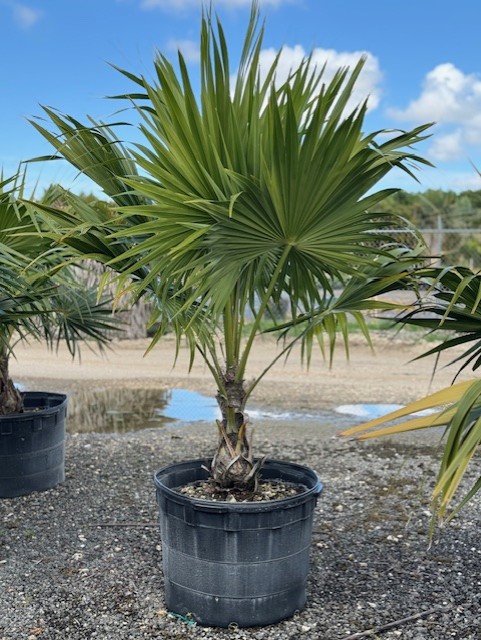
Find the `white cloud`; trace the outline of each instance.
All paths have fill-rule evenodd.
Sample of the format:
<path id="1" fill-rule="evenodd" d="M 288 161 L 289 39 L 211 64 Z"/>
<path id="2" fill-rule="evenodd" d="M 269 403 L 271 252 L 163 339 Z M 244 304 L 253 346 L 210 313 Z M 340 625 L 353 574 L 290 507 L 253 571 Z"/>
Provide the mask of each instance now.
<path id="1" fill-rule="evenodd" d="M 311 59 L 312 65 L 320 70 L 325 65 L 323 78 L 326 83 L 330 81 L 340 67 L 348 67 L 353 68 L 363 56 L 366 58 L 365 63 L 357 82 L 348 109 L 353 109 L 368 97 L 368 108 L 373 109 L 378 106 L 381 94 L 380 87 L 382 75 L 377 58 L 368 52 L 363 51 L 351 52 L 340 52 L 330 49 L 315 48 L 312 52 Z M 291 70 L 297 68 L 300 64 L 309 54 L 300 44 L 292 47 L 287 46 L 283 48 L 277 67 L 277 81 L 282 82 L 286 80 Z M 267 70 L 273 63 L 278 51 L 274 49 L 266 49 L 261 52 L 260 61 L 261 66 Z"/>
<path id="2" fill-rule="evenodd" d="M 457 129 L 452 132 L 435 137 L 429 151 L 431 159 L 435 162 L 440 162 L 449 161 L 453 159 L 462 157 L 463 153 L 463 132 L 461 129 Z"/>
<path id="3" fill-rule="evenodd" d="M 426 75 L 419 97 L 409 103 L 405 109 L 390 109 L 390 115 L 404 121 L 421 122 L 435 121 L 438 125 L 439 137 L 434 140 L 429 152 L 434 160 L 452 160 L 469 155 L 469 146 L 481 144 L 481 78 L 475 74 L 466 74 L 451 63 L 445 63 L 437 66 Z"/>
<path id="4" fill-rule="evenodd" d="M 392 114 L 404 120 L 425 120 L 430 118 L 437 121 L 452 122 L 459 122 L 468 117 L 472 117 L 478 114 L 481 104 L 481 81 L 479 77 L 473 74 L 465 74 L 451 63 L 445 63 L 439 65 L 427 74 L 419 98 L 411 102 L 405 110 L 392 110 Z"/>
<path id="5" fill-rule="evenodd" d="M 479 190 L 481 187 L 481 179 L 474 169 L 469 172 L 452 172 L 449 176 L 451 187 L 454 191 Z M 445 186 L 440 188 L 446 188 Z"/>
<path id="6" fill-rule="evenodd" d="M 199 42 L 187 39 L 170 39 L 167 43 L 167 49 L 175 52 L 180 51 L 187 62 L 198 62 L 200 58 L 200 47 Z"/>
<path id="7" fill-rule="evenodd" d="M 41 12 L 21 4 L 15 4 L 13 9 L 14 13 L 14 17 L 18 24 L 23 28 L 27 29 L 31 27 L 38 22 L 41 16 Z"/>
<path id="8" fill-rule="evenodd" d="M 2 4 L 9 7 L 12 11 L 14 21 L 23 29 L 29 29 L 35 25 L 38 22 L 42 15 L 41 11 L 32 8 L 24 4 L 18 2 L 7 0 L 3 0 Z"/>

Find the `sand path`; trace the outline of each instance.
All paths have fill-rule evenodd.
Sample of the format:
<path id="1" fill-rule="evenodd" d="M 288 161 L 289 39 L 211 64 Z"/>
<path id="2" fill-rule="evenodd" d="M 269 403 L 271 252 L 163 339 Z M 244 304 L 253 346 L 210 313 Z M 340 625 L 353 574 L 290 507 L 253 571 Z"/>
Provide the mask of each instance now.
<path id="1" fill-rule="evenodd" d="M 383 403 L 406 403 L 451 383 L 456 370 L 453 366 L 438 369 L 435 378 L 431 380 L 434 361 L 432 357 L 415 361 L 411 360 L 426 351 L 433 343 L 392 339 L 392 333 L 374 335 L 374 354 L 359 336 L 354 336 L 349 361 L 345 359 L 342 349 L 337 352 L 332 370 L 317 353 L 308 371 L 300 362 L 299 353 L 294 352 L 287 361 L 281 359 L 257 388 L 252 399 L 254 403 L 270 407 L 301 410 L 330 409 L 340 404 L 364 402 Z M 19 345 L 11 362 L 11 373 L 15 380 L 26 384 L 27 388 L 38 389 L 47 385 L 49 390 L 68 392 L 73 384 L 108 384 L 117 386 L 183 388 L 213 394 L 215 389 L 208 370 L 199 359 L 188 373 L 188 349 L 182 349 L 173 368 L 175 345 L 173 338 L 167 337 L 145 356 L 149 340 L 122 341 L 114 342 L 111 349 L 101 355 L 83 347 L 81 361 L 73 361 L 64 346 L 57 352 L 51 352 L 42 344 Z M 259 341 L 252 354 L 249 375 L 257 375 L 276 354 L 278 347 L 274 340 L 267 338 Z M 444 358 L 443 365 L 451 360 L 454 353 Z M 459 379 L 471 376 L 467 371 Z"/>

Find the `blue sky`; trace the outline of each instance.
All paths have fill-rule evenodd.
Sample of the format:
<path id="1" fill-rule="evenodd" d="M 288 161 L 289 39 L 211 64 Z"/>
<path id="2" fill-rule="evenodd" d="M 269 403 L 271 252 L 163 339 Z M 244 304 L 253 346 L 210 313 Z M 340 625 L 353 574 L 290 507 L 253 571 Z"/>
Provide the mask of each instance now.
<path id="1" fill-rule="evenodd" d="M 481 2 L 476 0 L 261 0 L 261 12 L 266 21 L 265 58 L 267 62 L 280 47 L 284 47 L 282 65 L 287 69 L 312 50 L 317 62 L 327 61 L 328 69 L 355 63 L 362 54 L 369 56 L 357 91 L 360 99 L 370 95 L 366 129 L 408 128 L 435 120 L 431 138 L 417 149 L 437 166 L 433 169 L 425 168 L 418 173 L 420 184 L 396 174 L 386 183 L 413 191 L 435 188 L 459 190 L 481 188 L 481 182 L 470 162 L 481 168 Z M 27 119 L 41 115 L 41 103 L 83 120 L 86 114 L 108 121 L 115 120 L 116 103 L 103 97 L 131 90 L 129 81 L 109 66 L 109 62 L 133 72 L 149 75 L 155 50 L 160 50 L 173 58 L 178 47 L 184 52 L 194 76 L 197 70 L 198 37 L 202 0 L 4 0 L 0 0 L 0 54 L 2 62 L 0 116 L 2 151 L 0 162 L 5 176 L 15 172 L 20 161 L 52 151 L 47 142 L 30 125 Z M 213 4 L 222 20 L 230 45 L 234 67 L 251 7 L 250 0 L 218 0 Z M 28 173 L 30 186 L 37 182 L 41 189 L 53 181 L 78 191 L 90 189 L 88 183 L 60 163 L 49 163 L 45 166 L 31 165 Z"/>

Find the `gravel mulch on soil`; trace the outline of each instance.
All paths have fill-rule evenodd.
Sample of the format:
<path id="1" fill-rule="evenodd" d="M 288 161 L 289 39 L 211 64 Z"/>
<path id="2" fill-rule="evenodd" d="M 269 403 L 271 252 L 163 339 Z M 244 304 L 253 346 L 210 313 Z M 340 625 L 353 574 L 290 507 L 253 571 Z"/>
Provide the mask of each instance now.
<path id="1" fill-rule="evenodd" d="M 214 426 L 203 423 L 149 430 L 123 435 L 85 434 L 67 436 L 67 481 L 51 491 L 0 501 L 0 640 L 133 640 L 148 639 L 283 640 L 300 638 L 334 640 L 373 638 L 410 640 L 481 639 L 481 561 L 479 497 L 429 544 L 429 496 L 437 467 L 436 446 L 426 441 L 389 440 L 357 444 L 330 437 L 337 425 L 324 425 L 311 419 L 298 433 L 295 425 L 262 422 L 256 434 L 256 451 L 270 457 L 303 462 L 316 470 L 325 486 L 316 510 L 312 548 L 312 567 L 308 587 L 309 599 L 306 608 L 290 619 L 265 628 L 233 629 L 204 628 L 171 616 L 164 608 L 160 541 L 152 475 L 159 467 L 188 458 L 210 456 Z"/>

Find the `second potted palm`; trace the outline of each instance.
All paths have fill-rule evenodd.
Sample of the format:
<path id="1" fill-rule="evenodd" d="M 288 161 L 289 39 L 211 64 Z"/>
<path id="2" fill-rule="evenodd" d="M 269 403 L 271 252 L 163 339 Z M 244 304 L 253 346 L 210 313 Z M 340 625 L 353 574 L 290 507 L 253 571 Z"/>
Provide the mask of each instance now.
<path id="1" fill-rule="evenodd" d="M 117 327 L 109 306 L 97 300 L 97 292 L 78 283 L 78 273 L 63 263 L 69 259 L 64 247 L 51 247 L 51 242 L 40 234 L 40 220 L 36 220 L 21 201 L 23 187 L 12 178 L 0 181 L 0 498 L 10 498 L 51 488 L 64 480 L 65 424 L 67 398 L 65 394 L 19 390 L 10 377 L 9 363 L 19 342 L 31 340 L 44 340 L 51 347 L 64 340 L 73 357 L 78 352 L 79 342 L 92 340 L 100 348 L 108 342 L 108 333 Z"/>

